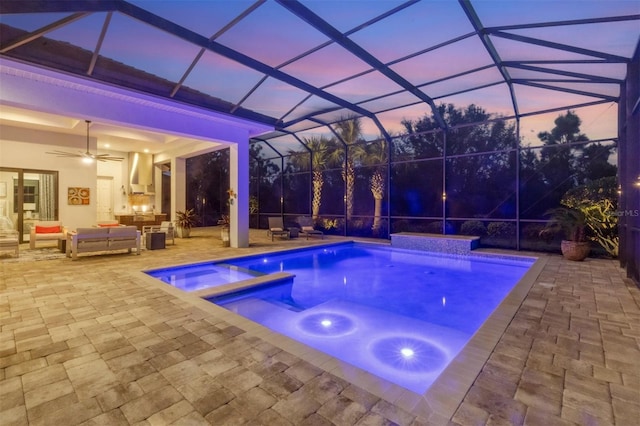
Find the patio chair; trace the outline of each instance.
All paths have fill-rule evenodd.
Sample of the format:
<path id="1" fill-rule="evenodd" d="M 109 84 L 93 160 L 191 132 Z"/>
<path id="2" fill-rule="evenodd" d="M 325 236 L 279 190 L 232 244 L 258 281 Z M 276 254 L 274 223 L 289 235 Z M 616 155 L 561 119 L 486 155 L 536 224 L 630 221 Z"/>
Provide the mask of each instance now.
<path id="1" fill-rule="evenodd" d="M 162 221 L 160 225 L 153 225 L 143 226 L 142 234 L 158 232 L 164 232 L 165 234 L 166 241 L 171 240 L 172 244 L 175 244 L 175 232 L 176 228 L 173 225 L 173 221 Z"/>
<path id="2" fill-rule="evenodd" d="M 306 236 L 307 241 L 310 236 L 319 236 L 322 240 L 324 236 L 323 232 L 314 228 L 312 218 L 308 217 L 301 217 L 297 219 L 301 229 L 298 235 Z"/>
<path id="3" fill-rule="evenodd" d="M 268 237 L 270 235 L 273 242 L 275 236 L 290 238 L 290 232 L 284 228 L 283 220 L 282 217 L 268 217 L 269 225 L 269 229 L 267 233 Z"/>
<path id="4" fill-rule="evenodd" d="M 60 249 L 62 245 L 62 241 L 66 241 L 66 230 L 61 221 L 37 221 L 31 226 L 30 233 L 30 249 L 35 249 L 36 245 L 36 241 L 56 241 Z"/>
<path id="5" fill-rule="evenodd" d="M 6 229 L 0 228 L 0 251 L 13 251 L 18 258 L 19 256 L 19 237 L 18 232 L 12 229 Z"/>

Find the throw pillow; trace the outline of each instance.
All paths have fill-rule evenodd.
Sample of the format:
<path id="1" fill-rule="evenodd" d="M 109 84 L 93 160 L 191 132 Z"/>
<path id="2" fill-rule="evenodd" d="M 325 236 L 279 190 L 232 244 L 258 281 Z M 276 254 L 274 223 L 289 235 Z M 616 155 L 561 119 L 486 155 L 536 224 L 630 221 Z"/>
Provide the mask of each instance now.
<path id="1" fill-rule="evenodd" d="M 311 226 L 302 226 L 302 231 L 309 232 L 314 231 L 314 228 Z"/>
<path id="2" fill-rule="evenodd" d="M 50 227 L 36 225 L 35 229 L 37 234 L 59 233 L 61 232 L 60 226 L 48 226 Z"/>
<path id="3" fill-rule="evenodd" d="M 273 228 L 271 228 L 271 231 L 283 231 L 283 228 L 277 227 Z"/>

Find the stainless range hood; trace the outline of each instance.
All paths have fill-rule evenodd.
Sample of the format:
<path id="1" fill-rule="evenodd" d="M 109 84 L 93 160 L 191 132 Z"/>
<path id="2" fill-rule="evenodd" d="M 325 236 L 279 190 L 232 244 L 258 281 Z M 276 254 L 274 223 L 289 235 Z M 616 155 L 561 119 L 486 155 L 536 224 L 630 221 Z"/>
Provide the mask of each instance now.
<path id="1" fill-rule="evenodd" d="M 129 178 L 130 194 L 143 194 L 152 195 L 154 194 L 153 185 L 153 155 L 151 154 L 133 152 L 129 154 Z"/>

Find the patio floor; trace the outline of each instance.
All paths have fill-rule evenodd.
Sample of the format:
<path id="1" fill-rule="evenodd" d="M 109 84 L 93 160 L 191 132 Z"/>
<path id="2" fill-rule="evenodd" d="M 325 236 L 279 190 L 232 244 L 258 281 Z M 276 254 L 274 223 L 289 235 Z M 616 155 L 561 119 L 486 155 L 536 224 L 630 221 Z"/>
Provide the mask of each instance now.
<path id="1" fill-rule="evenodd" d="M 0 425 L 164 425 L 171 424 L 194 425 L 419 425 L 442 424 L 458 425 L 511 424 L 548 425 L 631 425 L 640 417 L 640 290 L 624 276 L 616 261 L 599 259 L 571 263 L 556 255 L 542 255 L 546 260 L 513 319 L 506 318 L 499 340 L 469 390 L 464 389 L 462 402 L 456 401 L 449 417 L 429 407 L 420 396 L 391 392 L 383 386 L 357 386 L 350 378 L 361 373 L 307 348 L 291 342 L 203 300 L 169 287 L 139 272 L 145 269 L 338 241 L 343 238 L 271 240 L 264 231 L 251 230 L 249 249 L 222 248 L 218 228 L 197 228 L 190 239 L 178 239 L 164 250 L 144 251 L 140 256 L 124 254 L 86 255 L 75 261 L 59 257 L 47 260 L 17 261 L 0 256 Z M 21 245 L 21 258 L 30 259 L 28 245 Z M 446 391 L 435 398 L 451 399 Z"/>

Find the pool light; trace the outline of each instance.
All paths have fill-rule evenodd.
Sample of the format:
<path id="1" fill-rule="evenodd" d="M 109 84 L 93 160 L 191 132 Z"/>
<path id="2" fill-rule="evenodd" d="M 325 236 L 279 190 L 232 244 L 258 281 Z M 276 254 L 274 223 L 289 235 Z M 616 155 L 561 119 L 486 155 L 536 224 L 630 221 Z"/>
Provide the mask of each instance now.
<path id="1" fill-rule="evenodd" d="M 405 347 L 400 350 L 401 353 L 404 358 L 412 358 L 414 354 L 414 352 L 412 349 L 408 348 Z"/>
<path id="2" fill-rule="evenodd" d="M 297 328 L 306 335 L 325 338 L 328 337 L 342 337 L 352 333 L 357 329 L 355 322 L 347 315 L 336 312 L 329 312 L 325 311 L 302 316 L 297 323 Z"/>

